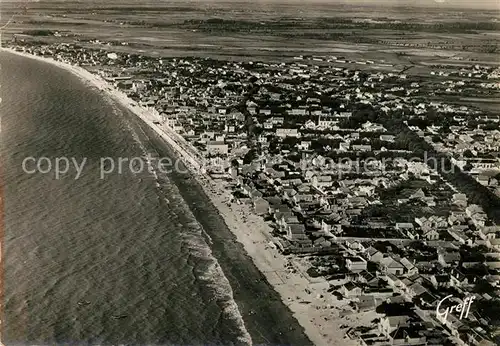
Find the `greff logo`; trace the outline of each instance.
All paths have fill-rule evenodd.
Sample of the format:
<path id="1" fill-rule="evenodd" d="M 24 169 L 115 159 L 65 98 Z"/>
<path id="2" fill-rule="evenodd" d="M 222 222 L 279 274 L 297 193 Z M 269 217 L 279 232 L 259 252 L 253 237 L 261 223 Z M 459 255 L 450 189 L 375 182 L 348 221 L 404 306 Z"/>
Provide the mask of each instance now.
<path id="1" fill-rule="evenodd" d="M 453 312 L 460 313 L 459 319 L 467 318 L 473 301 L 475 298 L 475 296 L 466 297 L 461 304 L 457 304 L 446 308 L 447 309 L 442 309 L 441 306 L 443 303 L 454 295 L 448 295 L 439 302 L 436 309 L 436 315 L 438 319 L 445 321 L 447 320 L 448 314 Z"/>

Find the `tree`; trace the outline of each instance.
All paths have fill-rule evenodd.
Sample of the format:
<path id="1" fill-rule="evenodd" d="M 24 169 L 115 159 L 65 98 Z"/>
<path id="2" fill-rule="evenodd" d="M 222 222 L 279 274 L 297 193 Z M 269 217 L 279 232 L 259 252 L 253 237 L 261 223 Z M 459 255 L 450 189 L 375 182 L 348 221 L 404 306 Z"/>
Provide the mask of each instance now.
<path id="1" fill-rule="evenodd" d="M 469 158 L 475 157 L 474 156 L 474 155 L 471 150 L 468 149 L 464 151 L 463 156 Z"/>
<path id="2" fill-rule="evenodd" d="M 471 163 L 469 162 L 468 162 L 464 165 L 463 170 L 466 172 L 470 172 L 468 171 L 472 170 L 473 167 Z"/>
<path id="3" fill-rule="evenodd" d="M 481 294 L 488 293 L 486 294 L 490 294 L 490 295 L 495 293 L 495 287 L 485 280 L 481 278 L 478 281 L 474 287 L 474 292 Z"/>
<path id="4" fill-rule="evenodd" d="M 253 150 L 248 151 L 246 155 L 244 156 L 243 161 L 244 164 L 249 164 L 253 162 L 253 160 L 257 158 L 257 154 L 256 150 L 252 149 Z"/>

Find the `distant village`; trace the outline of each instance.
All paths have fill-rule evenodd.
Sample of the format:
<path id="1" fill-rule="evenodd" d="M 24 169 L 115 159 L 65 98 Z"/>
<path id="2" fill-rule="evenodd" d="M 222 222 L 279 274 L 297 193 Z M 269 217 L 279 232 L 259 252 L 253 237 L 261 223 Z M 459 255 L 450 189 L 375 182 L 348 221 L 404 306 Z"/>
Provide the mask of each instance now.
<path id="1" fill-rule="evenodd" d="M 477 65 L 465 67 L 433 66 L 428 76 L 412 76 L 399 72 L 381 72 L 376 68 L 386 62 L 365 60 L 352 62 L 346 56 L 298 56 L 292 61 L 278 63 L 221 61 L 204 58 L 157 58 L 81 47 L 74 44 L 30 45 L 17 42 L 12 46 L 17 50 L 78 65 L 99 74 L 134 100 L 155 112 L 159 123 L 185 138 L 207 162 L 206 169 L 212 179 L 224 181 L 232 191 L 232 199 L 227 202 L 248 205 L 273 227 L 273 245 L 285 254 L 299 257 L 308 263 L 307 274 L 312 278 L 323 277 L 329 284 L 329 295 L 344 302 L 345 313 L 351 315 L 378 312 L 368 324 L 345 329 L 346 337 L 365 345 L 496 345 L 499 339 L 500 293 L 500 113 L 484 111 L 453 100 L 474 96 L 485 98 L 500 90 L 500 69 Z M 462 301 L 474 297 L 466 319 L 460 312 Z M 374 66 L 370 71 L 353 69 L 353 64 Z M 453 306 L 450 313 L 437 313 Z"/>

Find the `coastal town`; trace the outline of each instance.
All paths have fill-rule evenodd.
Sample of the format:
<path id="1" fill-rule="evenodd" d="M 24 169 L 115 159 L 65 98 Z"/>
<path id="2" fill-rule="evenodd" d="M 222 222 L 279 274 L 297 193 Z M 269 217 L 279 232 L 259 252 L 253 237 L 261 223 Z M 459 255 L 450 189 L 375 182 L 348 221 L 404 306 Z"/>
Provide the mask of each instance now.
<path id="1" fill-rule="evenodd" d="M 337 319 L 346 344 L 369 345 L 496 345 L 499 339 L 500 287 L 500 113 L 468 105 L 466 99 L 494 97 L 500 88 L 500 67 L 471 64 L 430 66 L 427 74 L 412 75 L 396 69 L 385 61 L 369 60 L 350 60 L 348 56 L 297 56 L 284 62 L 226 61 L 204 58 L 162 58 L 116 51 L 104 42 L 96 42 L 101 48 L 90 48 L 78 43 L 37 44 L 13 40 L 9 46 L 14 50 L 79 66 L 99 76 L 153 115 L 155 124 L 177 138 L 177 143 L 192 154 L 205 177 L 228 193 L 224 202 L 233 209 L 243 208 L 269 226 L 268 249 L 286 257 L 287 264 L 280 273 L 300 274 L 311 284 L 304 293 L 312 299 L 300 301 L 302 305 L 323 302 L 315 308 L 326 310 L 322 324 L 326 328 Z"/>

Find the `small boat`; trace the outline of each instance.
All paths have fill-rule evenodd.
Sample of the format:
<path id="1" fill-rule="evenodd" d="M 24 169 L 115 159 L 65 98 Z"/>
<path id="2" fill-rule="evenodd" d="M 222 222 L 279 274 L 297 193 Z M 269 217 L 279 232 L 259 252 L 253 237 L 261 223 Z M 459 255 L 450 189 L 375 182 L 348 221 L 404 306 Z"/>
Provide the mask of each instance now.
<path id="1" fill-rule="evenodd" d="M 113 315 L 112 318 L 115 319 L 122 319 L 128 317 L 128 316 L 123 314 L 121 315 Z"/>

